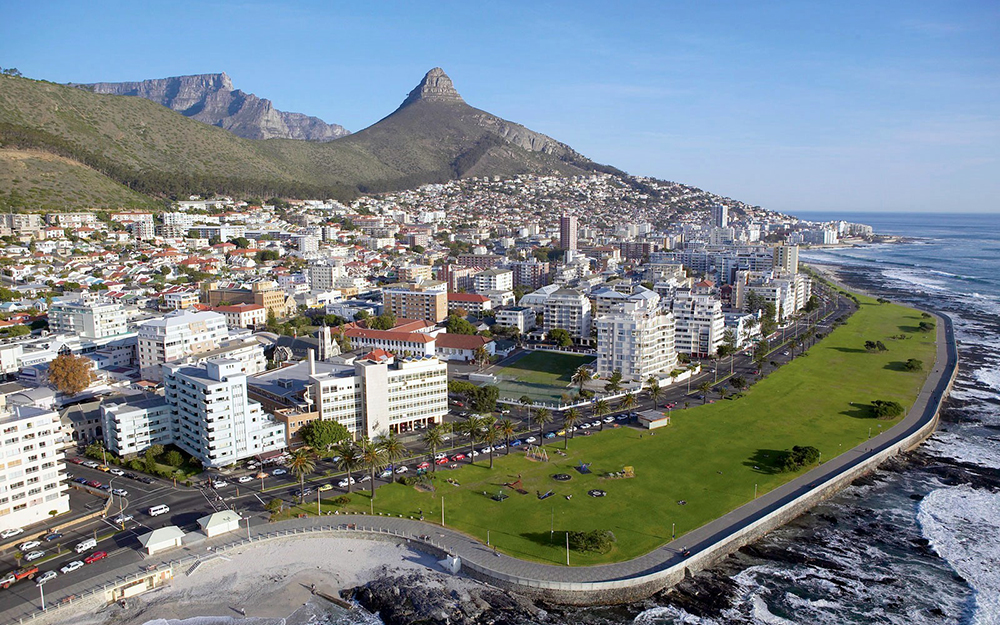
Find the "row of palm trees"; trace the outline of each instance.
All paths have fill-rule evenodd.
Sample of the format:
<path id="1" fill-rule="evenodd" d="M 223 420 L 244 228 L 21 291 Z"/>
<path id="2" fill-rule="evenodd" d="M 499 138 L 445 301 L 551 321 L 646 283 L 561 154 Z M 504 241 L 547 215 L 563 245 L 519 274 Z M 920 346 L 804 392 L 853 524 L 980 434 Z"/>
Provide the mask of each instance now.
<path id="1" fill-rule="evenodd" d="M 370 471 L 371 495 L 374 500 L 376 473 L 406 457 L 409 452 L 395 434 L 391 432 L 372 439 L 366 436 L 356 440 L 346 439 L 337 443 L 332 450 L 336 455 L 338 468 L 348 474 L 347 490 L 351 493 L 353 471 L 364 469 Z M 293 451 L 287 467 L 300 481 L 300 504 L 303 499 L 304 477 L 316 469 L 316 454 L 310 449 L 303 448 Z"/>

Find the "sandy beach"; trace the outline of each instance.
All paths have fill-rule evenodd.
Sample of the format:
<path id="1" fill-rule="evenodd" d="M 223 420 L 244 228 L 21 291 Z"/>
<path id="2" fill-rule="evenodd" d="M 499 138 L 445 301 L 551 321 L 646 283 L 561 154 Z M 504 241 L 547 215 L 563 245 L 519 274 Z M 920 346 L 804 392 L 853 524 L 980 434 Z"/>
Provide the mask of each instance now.
<path id="1" fill-rule="evenodd" d="M 337 596 L 340 590 L 362 584 L 381 574 L 438 567 L 433 557 L 400 546 L 374 541 L 314 536 L 297 536 L 247 546 L 229 552 L 203 564 L 189 576 L 183 571 L 175 572 L 175 578 L 168 586 L 130 599 L 127 609 L 116 606 L 104 607 L 102 601 L 96 600 L 91 605 L 81 604 L 71 609 L 51 614 L 35 621 L 55 625 L 179 625 L 183 620 L 198 617 L 222 617 L 217 622 L 226 623 L 237 617 L 241 622 L 264 625 L 281 623 L 307 603 L 325 603 L 313 596 L 310 585 L 315 584 L 315 590 Z M 197 619 L 200 624 L 210 623 L 216 619 Z"/>

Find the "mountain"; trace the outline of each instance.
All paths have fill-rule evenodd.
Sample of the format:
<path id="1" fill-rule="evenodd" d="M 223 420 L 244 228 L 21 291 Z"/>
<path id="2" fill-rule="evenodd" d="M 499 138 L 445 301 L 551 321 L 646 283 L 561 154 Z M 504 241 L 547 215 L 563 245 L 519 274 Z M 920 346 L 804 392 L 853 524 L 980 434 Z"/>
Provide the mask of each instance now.
<path id="1" fill-rule="evenodd" d="M 263 139 L 280 138 L 322 142 L 346 136 L 349 132 L 341 126 L 299 113 L 285 112 L 275 109 L 271 101 L 234 88 L 229 75 L 222 73 L 173 77 L 134 82 L 78 84 L 72 85 L 101 94 L 136 96 L 150 100 L 193 119 L 228 130 L 240 137 L 251 139 Z"/>
<path id="2" fill-rule="evenodd" d="M 8 150 L 30 150 L 62 157 L 59 167 L 73 166 L 90 170 L 61 179 L 45 178 L 44 191 L 52 198 L 86 198 L 96 173 L 125 190 L 153 197 L 222 193 L 240 196 L 330 197 L 348 199 L 359 193 L 389 191 L 470 176 L 510 176 L 523 173 L 574 175 L 592 171 L 618 171 L 594 163 L 557 140 L 467 105 L 442 69 L 432 69 L 394 112 L 364 130 L 325 143 L 285 139 L 250 140 L 193 119 L 144 98 L 109 95 L 55 83 L 0 75 L 0 159 L 10 158 Z M 39 197 L 40 174 L 30 166 L 40 159 L 22 159 L 18 175 L 0 179 L 0 205 L 4 200 L 2 192 L 17 195 L 17 205 L 37 205 L 29 199 Z M 170 100 L 189 111 L 197 99 L 195 88 L 182 98 L 180 84 Z M 44 207 L 68 209 L 88 206 L 79 199 L 61 203 L 45 203 Z M 88 188 L 58 188 L 79 185 L 87 181 Z M 109 199 L 89 206 L 108 206 Z"/>

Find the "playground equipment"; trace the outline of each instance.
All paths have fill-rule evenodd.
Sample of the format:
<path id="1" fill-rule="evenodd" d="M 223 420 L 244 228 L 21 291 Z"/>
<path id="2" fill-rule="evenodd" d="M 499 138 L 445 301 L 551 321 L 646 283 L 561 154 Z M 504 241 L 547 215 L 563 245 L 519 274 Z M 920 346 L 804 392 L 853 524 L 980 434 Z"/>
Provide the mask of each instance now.
<path id="1" fill-rule="evenodd" d="M 525 495 L 528 493 L 523 487 L 522 481 L 519 478 L 517 481 L 504 483 L 504 487 L 510 488 L 520 494 Z"/>
<path id="2" fill-rule="evenodd" d="M 574 468 L 581 474 L 591 474 L 590 467 L 592 463 L 584 463 L 580 461 L 579 465 Z"/>
<path id="3" fill-rule="evenodd" d="M 526 449 L 526 458 L 530 460 L 548 462 L 549 460 L 547 451 L 542 446 L 531 445 Z"/>
<path id="4" fill-rule="evenodd" d="M 509 497 L 509 496 L 501 490 L 495 494 L 490 497 L 495 501 L 501 502 Z"/>
<path id="5" fill-rule="evenodd" d="M 555 493 L 551 490 L 550 490 L 543 494 L 539 493 L 537 495 L 539 500 L 543 500 L 553 495 Z"/>

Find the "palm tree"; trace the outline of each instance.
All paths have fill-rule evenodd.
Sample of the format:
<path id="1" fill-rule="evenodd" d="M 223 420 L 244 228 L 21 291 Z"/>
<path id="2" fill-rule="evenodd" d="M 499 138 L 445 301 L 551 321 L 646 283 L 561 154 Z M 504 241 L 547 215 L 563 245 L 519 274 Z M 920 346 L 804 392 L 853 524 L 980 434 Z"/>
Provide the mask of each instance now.
<path id="1" fill-rule="evenodd" d="M 481 417 L 478 415 L 472 415 L 464 422 L 458 424 L 457 429 L 459 433 L 469 437 L 470 449 L 469 459 L 470 463 L 474 463 L 474 457 L 473 453 L 476 441 L 482 429 Z"/>
<path id="2" fill-rule="evenodd" d="M 553 418 L 550 410 L 546 408 L 540 408 L 535 411 L 535 418 L 539 428 L 539 434 L 540 444 L 543 440 L 544 436 L 543 430 L 545 425 L 552 422 Z"/>
<path id="3" fill-rule="evenodd" d="M 600 399 L 594 405 L 593 411 L 595 418 L 600 419 L 609 414 L 610 412 L 610 407 L 607 401 L 608 400 Z"/>
<path id="4" fill-rule="evenodd" d="M 575 408 L 570 408 L 563 414 L 564 424 L 564 449 L 568 449 L 568 438 L 573 427 L 581 418 L 580 412 Z"/>
<path id="5" fill-rule="evenodd" d="M 303 503 L 304 493 L 304 477 L 307 473 L 311 473 L 315 468 L 315 456 L 311 450 L 303 449 L 299 449 L 292 452 L 288 465 L 289 470 L 300 479 L 300 488 L 299 503 Z"/>
<path id="6" fill-rule="evenodd" d="M 347 473 L 348 493 L 351 493 L 351 486 L 352 474 L 360 465 L 360 461 L 358 449 L 354 441 L 346 438 L 335 445 L 335 452 L 339 458 L 337 462 L 339 468 Z"/>
<path id="7" fill-rule="evenodd" d="M 371 498 L 374 499 L 375 485 L 375 472 L 386 465 L 386 453 L 382 446 L 365 436 L 358 442 L 359 457 L 362 465 L 370 471 L 371 485 Z"/>
<path id="8" fill-rule="evenodd" d="M 436 472 L 436 459 L 437 449 L 444 444 L 444 423 L 427 429 L 422 435 L 422 440 L 423 444 L 430 448 L 432 457 L 432 472 Z"/>
<path id="9" fill-rule="evenodd" d="M 394 432 L 390 432 L 381 436 L 377 439 L 376 444 L 380 446 L 384 453 L 385 459 L 390 465 L 394 465 L 398 461 L 407 456 L 407 450 Z"/>
<path id="10" fill-rule="evenodd" d="M 719 386 L 716 390 L 719 396 L 720 400 L 724 400 L 728 394 L 728 393 L 727 389 L 723 386 Z"/>
<path id="11" fill-rule="evenodd" d="M 711 390 L 712 386 L 711 382 L 705 381 L 700 384 L 697 388 L 702 394 L 703 404 L 707 403 L 707 393 Z"/>
<path id="12" fill-rule="evenodd" d="M 516 432 L 515 426 L 512 420 L 508 418 L 504 418 L 497 422 L 497 428 L 501 435 L 504 437 L 506 446 L 506 455 L 509 455 L 511 438 Z"/>
<path id="13" fill-rule="evenodd" d="M 631 392 L 627 392 L 621 399 L 618 404 L 618 409 L 622 411 L 626 411 L 630 410 L 635 407 L 636 401 L 635 397 Z M 601 423 L 603 424 L 603 420 Z"/>
<path id="14" fill-rule="evenodd" d="M 494 456 L 493 449 L 494 445 L 498 443 L 501 439 L 501 433 L 495 426 L 491 425 L 481 431 L 481 440 L 488 446 L 489 450 L 490 469 L 493 469 L 493 460 Z"/>
<path id="15" fill-rule="evenodd" d="M 473 357 L 479 368 L 482 369 L 485 363 L 489 361 L 489 354 L 487 350 L 484 346 L 481 345 L 474 350 Z"/>
<path id="16" fill-rule="evenodd" d="M 647 381 L 647 389 L 654 408 L 655 410 L 658 398 L 662 392 L 658 379 L 652 376 Z"/>
<path id="17" fill-rule="evenodd" d="M 576 369 L 571 379 L 571 383 L 577 384 L 579 392 L 582 394 L 583 386 L 586 382 L 592 379 L 593 375 L 593 371 L 587 365 L 582 365 Z"/>

